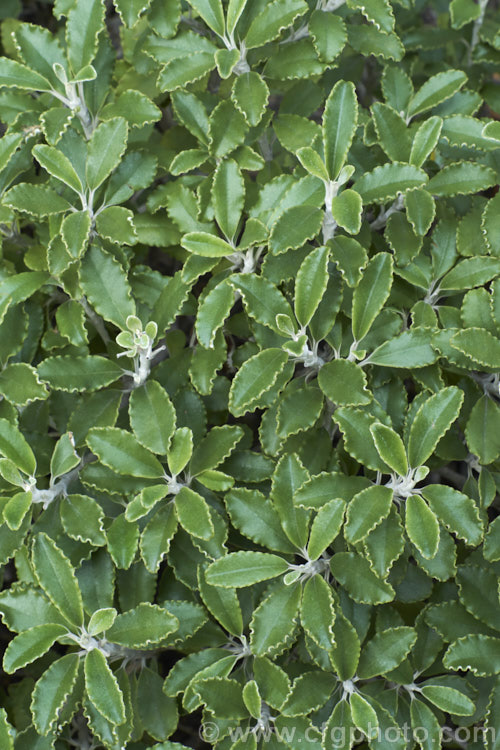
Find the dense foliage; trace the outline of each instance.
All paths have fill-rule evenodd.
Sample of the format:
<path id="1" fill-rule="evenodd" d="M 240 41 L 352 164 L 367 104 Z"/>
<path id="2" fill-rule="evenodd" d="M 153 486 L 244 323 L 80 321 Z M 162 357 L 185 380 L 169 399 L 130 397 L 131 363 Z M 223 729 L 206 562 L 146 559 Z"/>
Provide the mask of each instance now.
<path id="1" fill-rule="evenodd" d="M 339 750 L 356 746 L 378 750 L 500 747 L 500 527 L 497 492 L 500 488 L 500 138 L 499 109 L 500 14 L 495 0 L 206 0 L 65 0 L 25 3 L 3 0 L 0 69 L 0 227 L 3 244 L 0 289 L 0 607 L 4 645 L 0 719 L 0 750 L 180 748 L 208 743 L 220 750 Z"/>

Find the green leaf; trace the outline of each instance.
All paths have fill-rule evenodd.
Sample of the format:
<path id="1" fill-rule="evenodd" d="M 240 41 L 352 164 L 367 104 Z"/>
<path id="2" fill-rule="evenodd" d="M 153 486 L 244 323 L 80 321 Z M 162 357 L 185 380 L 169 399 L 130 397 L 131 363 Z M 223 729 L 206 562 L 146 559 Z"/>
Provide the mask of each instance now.
<path id="1" fill-rule="evenodd" d="M 354 189 L 360 194 L 364 204 L 375 203 L 384 203 L 396 197 L 398 193 L 405 193 L 409 190 L 424 185 L 428 180 L 426 172 L 413 165 L 395 162 L 376 167 L 371 171 L 364 174 L 355 182 Z"/>
<path id="2" fill-rule="evenodd" d="M 383 461 L 395 472 L 401 476 L 405 477 L 408 471 L 408 466 L 405 448 L 402 440 L 396 432 L 382 423 L 375 423 L 370 428 L 373 440 L 379 454 Z"/>
<path id="3" fill-rule="evenodd" d="M 95 648 L 86 655 L 84 664 L 85 682 L 86 691 L 90 700 L 98 711 L 111 723 L 117 725 L 123 724 L 126 719 L 124 700 L 115 675 L 111 671 L 102 652 Z"/>
<path id="4" fill-rule="evenodd" d="M 340 498 L 334 498 L 325 504 L 319 510 L 312 523 L 307 550 L 310 560 L 318 559 L 328 546 L 333 542 L 340 532 L 344 518 L 345 506 L 345 502 Z"/>
<path id="5" fill-rule="evenodd" d="M 453 0 L 450 4 L 450 11 L 451 23 L 453 28 L 460 28 L 474 20 L 480 15 L 480 9 L 476 3 L 472 0 Z"/>
<path id="6" fill-rule="evenodd" d="M 61 227 L 61 236 L 65 246 L 71 258 L 78 258 L 82 256 L 87 248 L 90 236 L 92 222 L 88 211 L 77 211 L 69 214 L 64 217 Z"/>
<path id="7" fill-rule="evenodd" d="M 184 248 L 193 253 L 202 257 L 213 258 L 220 258 L 229 256 L 234 252 L 235 248 L 223 239 L 206 232 L 190 232 L 183 236 L 181 243 Z"/>
<path id="8" fill-rule="evenodd" d="M 186 58 L 176 58 L 169 61 L 160 72 L 157 82 L 158 88 L 163 91 L 172 91 L 177 90 L 183 87 L 187 84 L 198 80 L 211 71 L 215 66 L 214 52 L 199 51 L 192 53 Z"/>
<path id="9" fill-rule="evenodd" d="M 398 36 L 393 32 L 388 33 L 380 30 L 373 25 L 365 24 L 356 25 L 352 24 L 348 26 L 348 39 L 349 43 L 355 50 L 364 55 L 372 55 L 379 56 L 385 59 L 391 59 L 397 61 L 401 60 L 404 55 L 404 48 Z"/>
<path id="10" fill-rule="evenodd" d="M 405 120 L 400 113 L 393 109 L 390 105 L 379 102 L 375 102 L 372 106 L 373 121 L 378 137 L 379 143 L 391 161 L 402 162 L 408 162 L 412 143 Z M 421 164 L 416 164 L 416 166 L 421 166 Z"/>
<path id="11" fill-rule="evenodd" d="M 349 287 L 355 287 L 358 283 L 361 277 L 363 268 L 367 265 L 368 257 L 366 251 L 361 244 L 354 239 L 347 237 L 338 236 L 328 241 L 328 245 L 331 249 L 331 259 L 337 263 L 337 265 Z"/>
<path id="12" fill-rule="evenodd" d="M 248 128 L 244 115 L 236 108 L 232 101 L 228 99 L 220 102 L 211 114 L 209 124 L 209 149 L 211 154 L 217 158 L 222 158 L 232 151 L 244 141 Z"/>
<path id="13" fill-rule="evenodd" d="M 21 183 L 16 185 L 5 193 L 3 197 L 3 203 L 13 209 L 41 218 L 62 213 L 70 209 L 71 205 L 66 199 L 62 197 L 54 190 L 44 185 L 40 185 L 25 183 Z"/>
<path id="14" fill-rule="evenodd" d="M 71 392 L 78 391 L 95 391 L 108 385 L 120 378 L 123 373 L 122 369 L 112 361 L 103 357 L 95 355 L 85 356 L 60 356 L 47 357 L 38 367 L 38 372 L 40 379 L 48 382 L 52 389 Z"/>
<path id="15" fill-rule="evenodd" d="M 304 168 L 312 175 L 326 182 L 329 178 L 323 159 L 314 148 L 307 146 L 298 149 L 297 153 L 297 157 Z"/>
<path id="16" fill-rule="evenodd" d="M 243 534 L 258 544 L 272 550 L 280 552 L 293 552 L 294 548 L 283 531 L 279 516 L 270 501 L 257 491 L 243 488 L 236 488 L 230 490 L 225 497 L 225 502 L 232 524 Z"/>
<path id="17" fill-rule="evenodd" d="M 96 227 L 98 234 L 116 244 L 120 244 L 131 245 L 137 243 L 137 235 L 133 221 L 134 215 L 132 211 L 120 206 L 110 206 L 99 212 L 96 218 Z"/>
<path id="18" fill-rule="evenodd" d="M 199 538 L 207 540 L 212 538 L 214 534 L 214 529 L 210 514 L 209 507 L 202 496 L 188 487 L 183 486 L 175 497 L 175 506 L 178 519 L 180 524 L 189 534 Z"/>
<path id="19" fill-rule="evenodd" d="M 479 163 L 469 162 L 458 162 L 444 166 L 434 177 L 432 177 L 425 187 L 433 196 L 448 197 L 459 195 L 465 195 L 478 192 L 486 189 L 496 184 L 496 174 L 491 168 Z"/>
<path id="20" fill-rule="evenodd" d="M 210 290 L 208 294 L 201 299 L 199 306 L 196 322 L 196 333 L 200 344 L 206 348 L 214 348 L 214 340 L 217 332 L 223 324 L 234 303 L 234 291 L 230 284 L 225 282 L 221 282 Z"/>
<path id="21" fill-rule="evenodd" d="M 294 492 L 310 477 L 296 453 L 285 453 L 279 461 L 273 475 L 270 499 L 278 514 L 282 527 L 290 541 L 298 548 L 306 546 L 309 514 L 306 510 L 295 507 L 293 500 Z"/>
<path id="22" fill-rule="evenodd" d="M 117 615 L 112 625 L 107 630 L 105 638 L 126 648 L 143 649 L 160 642 L 170 634 L 175 632 L 179 626 L 179 620 L 165 609 L 157 605 L 145 602 L 141 602 L 138 606 L 123 613 Z"/>
<path id="23" fill-rule="evenodd" d="M 11 87 L 36 91 L 51 91 L 52 85 L 44 76 L 24 65 L 14 60 L 11 60 L 5 57 L 0 57 L 0 86 Z"/>
<path id="24" fill-rule="evenodd" d="M 5 312 L 10 305 L 14 305 L 27 299 L 37 291 L 49 278 L 49 274 L 45 272 L 22 272 L 6 278 L 0 283 L 0 321 L 3 320 Z"/>
<path id="25" fill-rule="evenodd" d="M 450 341 L 452 346 L 475 361 L 484 366 L 496 369 L 500 366 L 500 340 L 492 335 L 488 330 L 480 328 L 469 328 L 460 331 L 454 335 Z"/>
<path id="26" fill-rule="evenodd" d="M 299 16 L 304 14 L 307 10 L 307 4 L 302 0 L 273 0 L 273 2 L 267 4 L 262 11 L 252 22 L 245 36 L 245 44 L 248 49 L 262 46 L 276 38 L 282 30 L 290 26 Z"/>
<path id="27" fill-rule="evenodd" d="M 425 120 L 419 127 L 413 139 L 409 160 L 411 164 L 417 167 L 421 167 L 434 150 L 439 140 L 444 121 L 439 117 L 433 116 Z"/>
<path id="28" fill-rule="evenodd" d="M 413 96 L 409 104 L 408 110 L 408 114 L 413 117 L 426 111 L 434 107 L 453 96 L 464 84 L 467 79 L 466 74 L 461 71 L 452 69 L 437 74 L 428 79 Z"/>
<path id="29" fill-rule="evenodd" d="M 325 396 L 333 403 L 339 405 L 364 405 L 370 403 L 372 397 L 367 387 L 367 380 L 362 368 L 354 362 L 343 359 L 336 359 L 323 365 L 318 374 L 318 383 Z"/>
<path id="30" fill-rule="evenodd" d="M 328 583 L 317 574 L 306 582 L 304 586 L 300 608 L 300 616 L 302 627 L 309 637 L 321 648 L 329 652 L 334 642 L 334 634 L 335 610 L 332 590 Z"/>
<path id="31" fill-rule="evenodd" d="M 309 205 L 302 205 L 289 208 L 282 213 L 272 227 L 269 239 L 269 244 L 271 252 L 276 255 L 286 252 L 287 250 L 300 248 L 309 240 L 313 239 L 320 231 L 323 219 L 323 212 L 319 208 Z"/>
<path id="32" fill-rule="evenodd" d="M 393 490 L 381 485 L 371 485 L 354 496 L 347 506 L 346 522 L 344 529 L 344 534 L 348 543 L 355 545 L 361 541 L 388 516 L 391 509 L 393 498 Z"/>
<path id="33" fill-rule="evenodd" d="M 105 631 L 111 627 L 117 615 L 117 611 L 112 607 L 98 609 L 94 612 L 89 620 L 88 631 L 90 635 L 96 635 Z"/>
<path id="34" fill-rule="evenodd" d="M 126 329 L 126 320 L 128 316 L 135 315 L 135 305 L 131 297 L 131 292 L 127 277 L 120 263 L 96 246 L 92 246 L 86 254 L 82 262 L 80 272 L 80 281 L 84 292 L 89 302 L 100 315 L 122 329 Z"/>
<path id="35" fill-rule="evenodd" d="M 68 59 L 74 74 L 92 62 L 97 50 L 98 36 L 104 26 L 104 9 L 102 0 L 90 0 L 84 3 L 77 2 L 72 5 L 70 11 L 67 15 L 66 34 L 68 49 Z"/>
<path id="36" fill-rule="evenodd" d="M 288 360 L 288 354 L 281 349 L 271 348 L 262 351 L 246 360 L 240 368 L 232 382 L 229 394 L 229 411 L 235 416 L 241 416 L 254 408 L 258 399 L 273 386 Z"/>
<path id="37" fill-rule="evenodd" d="M 417 633 L 413 627 L 401 626 L 387 629 L 377 633 L 365 645 L 362 651 L 357 671 L 358 676 L 362 679 L 368 679 L 385 674 L 398 667 L 408 655 L 417 640 Z"/>
<path id="38" fill-rule="evenodd" d="M 286 572 L 288 568 L 288 564 L 284 559 L 273 554 L 249 551 L 238 551 L 220 558 L 208 566 L 206 573 L 206 579 L 209 584 L 226 588 L 236 588 L 245 587 L 280 575 Z"/>
<path id="39" fill-rule="evenodd" d="M 177 529 L 177 519 L 173 504 L 169 504 L 161 506 L 148 523 L 141 534 L 140 543 L 141 556 L 147 569 L 152 573 L 156 573 L 163 558 L 169 550 L 171 541 Z M 135 528 L 134 524 L 131 528 Z"/>
<path id="40" fill-rule="evenodd" d="M 126 148 L 128 132 L 127 124 L 124 118 L 118 117 L 102 123 L 95 129 L 89 142 L 86 166 L 86 176 L 88 187 L 92 190 L 96 190 L 119 164 Z"/>
<path id="41" fill-rule="evenodd" d="M 50 472 L 53 480 L 67 473 L 77 466 L 80 462 L 80 456 L 76 453 L 75 448 L 74 438 L 72 434 L 68 432 L 60 436 L 56 444 L 51 458 L 50 467 Z"/>
<path id="42" fill-rule="evenodd" d="M 459 567 L 456 579 L 459 589 L 459 594 L 461 602 L 470 613 L 493 629 L 498 630 L 498 616 L 500 612 L 500 607 L 498 595 L 498 584 L 494 572 L 490 569 L 482 569 L 476 565 L 463 565 Z"/>
<path id="43" fill-rule="evenodd" d="M 361 228 L 362 214 L 362 200 L 359 194 L 355 190 L 347 189 L 342 191 L 339 195 L 333 197 L 331 209 L 333 217 L 337 224 L 351 234 L 358 234 Z"/>
<path id="44" fill-rule="evenodd" d="M 422 327 L 414 327 L 394 338 L 388 340 L 379 346 L 368 358 L 369 363 L 385 367 L 406 368 L 420 368 L 432 364 L 438 358 L 431 344 L 432 330 Z"/>
<path id="45" fill-rule="evenodd" d="M 428 684 L 421 686 L 421 694 L 429 701 L 445 712 L 456 715 L 467 716 L 474 714 L 475 706 L 471 699 L 461 692 L 451 687 Z"/>
<path id="46" fill-rule="evenodd" d="M 164 470 L 157 458 L 148 450 L 142 446 L 132 434 L 123 429 L 111 427 L 98 427 L 90 430 L 87 436 L 87 443 L 92 452 L 96 454 L 102 463 L 118 473 L 133 476 L 151 478 L 160 478 L 164 476 Z"/>
<path id="47" fill-rule="evenodd" d="M 186 427 L 180 427 L 174 432 L 169 450 L 167 454 L 168 465 L 172 475 L 176 476 L 185 468 L 191 457 L 193 450 L 193 435 L 191 429 Z"/>
<path id="48" fill-rule="evenodd" d="M 483 677 L 500 673 L 500 638 L 479 634 L 471 634 L 460 638 L 452 643 L 444 655 L 443 660 L 445 668 L 453 670 L 470 670 L 474 675 Z"/>
<path id="49" fill-rule="evenodd" d="M 438 549 L 440 534 L 438 521 L 435 514 L 426 503 L 419 495 L 412 495 L 406 501 L 405 523 L 407 534 L 411 541 L 417 548 L 424 558 L 429 559 L 433 558 L 436 554 Z"/>
<path id="50" fill-rule="evenodd" d="M 489 396 L 483 395 L 478 400 L 471 410 L 466 426 L 465 433 L 468 448 L 473 454 L 477 455 L 482 464 L 489 464 L 496 460 L 500 454 L 500 408 L 496 402 L 492 400 Z"/>
<path id="51" fill-rule="evenodd" d="M 32 367 L 25 363 L 18 362 L 7 364 L 0 374 L 0 393 L 6 399 L 17 406 L 22 407 L 37 400 L 43 400 L 47 398 L 48 392 L 44 384 L 40 383 L 37 371 Z"/>
<path id="52" fill-rule="evenodd" d="M 299 676 L 295 679 L 290 693 L 285 703 L 280 709 L 283 715 L 289 717 L 299 717 L 311 711 L 322 707 L 327 701 L 335 684 L 336 679 L 333 675 L 317 670 L 312 670 Z"/>
<path id="53" fill-rule="evenodd" d="M 250 626 L 250 649 L 257 656 L 271 655 L 283 650 L 294 631 L 299 610 L 301 595 L 301 586 L 296 584 L 291 586 L 279 585 L 266 596 L 254 611 Z"/>
<path id="54" fill-rule="evenodd" d="M 487 245 L 489 249 L 494 255 L 498 257 L 500 253 L 500 234 L 499 211 L 499 203 L 500 199 L 497 193 L 486 205 L 483 212 L 481 225 L 483 234 Z"/>
<path id="55" fill-rule="evenodd" d="M 33 154 L 42 167 L 51 175 L 67 185 L 79 194 L 83 192 L 83 186 L 79 177 L 69 159 L 60 151 L 52 146 L 42 145 L 36 145 L 33 150 Z"/>
<path id="56" fill-rule="evenodd" d="M 116 0 L 116 8 L 124 24 L 128 27 L 133 27 L 138 21 L 141 14 L 147 9 L 151 2 L 151 0 Z"/>
<path id="57" fill-rule="evenodd" d="M 450 386 L 434 394 L 424 401 L 416 413 L 411 426 L 408 441 L 408 457 L 410 466 L 414 468 L 423 464 L 432 454 L 439 441 L 446 433 L 459 415 L 463 401 L 463 394 L 456 386 Z"/>
<path id="58" fill-rule="evenodd" d="M 498 262 L 496 258 L 485 256 L 478 256 L 471 258 L 467 258 L 458 262 L 443 278 L 439 287 L 444 290 L 461 290 L 470 289 L 476 286 L 483 285 L 498 275 Z"/>
<path id="59" fill-rule="evenodd" d="M 0 709 L 0 739 L 2 746 L 6 750 L 14 750 L 13 737 L 12 729 L 10 725 L 7 720 L 5 709 Z"/>
<path id="60" fill-rule="evenodd" d="M 389 295 L 392 284 L 392 273 L 393 265 L 391 256 L 387 253 L 379 253 L 371 259 L 363 272 L 362 278 L 354 291 L 352 306 L 352 329 L 354 338 L 359 342 L 367 334 Z"/>
<path id="61" fill-rule="evenodd" d="M 310 17 L 308 26 L 313 42 L 315 49 L 320 60 L 325 63 L 332 63 L 342 51 L 347 41 L 347 35 L 345 23 L 341 17 L 333 13 L 326 13 L 320 10 L 314 10 Z"/>
<path id="62" fill-rule="evenodd" d="M 208 157 L 207 152 L 202 149 L 187 149 L 177 154 L 170 165 L 170 170 L 171 174 L 176 175 L 184 174 L 200 167 L 205 163 Z"/>
<path id="63" fill-rule="evenodd" d="M 196 684 L 194 688 L 201 700 L 214 715 L 221 719 L 237 719 L 247 717 L 247 710 L 242 698 L 242 687 L 236 680 L 232 679 L 216 677 L 206 679 L 202 679 Z"/>
<path id="64" fill-rule="evenodd" d="M 447 529 L 472 546 L 478 546 L 483 538 L 483 526 L 478 509 L 472 498 L 457 490 L 445 485 L 428 485 L 421 490 L 423 495 L 436 515 Z"/>
<path id="65" fill-rule="evenodd" d="M 65 497 L 61 500 L 60 509 L 61 521 L 66 533 L 70 538 L 98 546 L 102 546 L 106 544 L 106 538 L 103 527 L 104 514 L 99 504 L 91 497 L 84 495 L 72 494 Z"/>
<path id="66" fill-rule="evenodd" d="M 421 237 L 426 235 L 434 219 L 436 207 L 434 199 L 425 189 L 420 188 L 416 188 L 406 192 L 404 197 L 407 219 L 411 224 L 415 233 Z"/>
<path id="67" fill-rule="evenodd" d="M 377 737 L 379 729 L 377 714 L 370 704 L 360 693 L 355 692 L 350 695 L 350 704 L 353 724 L 370 739 L 373 736 Z"/>
<path id="68" fill-rule="evenodd" d="M 215 55 L 215 60 L 219 74 L 222 79 L 226 79 L 230 77 L 234 69 L 240 58 L 240 53 L 238 49 L 219 49 Z"/>
<path id="69" fill-rule="evenodd" d="M 21 526 L 32 505 L 32 493 L 28 491 L 26 492 L 22 491 L 17 493 L 10 498 L 4 507 L 2 519 L 12 531 L 17 531 Z"/>
<path id="70" fill-rule="evenodd" d="M 125 570 L 129 569 L 133 562 L 135 557 L 139 536 L 139 529 L 137 523 L 129 523 L 124 513 L 116 517 L 106 531 L 108 551 L 116 567 Z"/>
<path id="71" fill-rule="evenodd" d="M 323 136 L 325 151 L 325 162 L 331 180 L 336 180 L 344 164 L 356 130 L 358 110 L 355 88 L 352 82 L 341 81 L 337 82 L 331 91 L 326 102 L 323 118 Z"/>
<path id="72" fill-rule="evenodd" d="M 218 36 L 223 37 L 225 30 L 225 26 L 223 10 L 220 0 L 190 0 L 190 4 L 193 8 L 201 17 L 205 22 Z"/>
<path id="73" fill-rule="evenodd" d="M 278 332 L 277 315 L 284 315 L 292 317 L 292 310 L 284 295 L 269 281 L 265 277 L 247 273 L 240 273 L 231 277 L 231 285 L 242 295 L 245 308 L 248 314 L 259 323 L 268 327 Z"/>
<path id="74" fill-rule="evenodd" d="M 74 687 L 78 676 L 80 661 L 80 656 L 75 653 L 70 653 L 53 662 L 38 680 L 32 693 L 31 706 L 31 712 L 33 719 L 33 723 L 38 733 L 43 736 L 49 735 L 53 730 L 64 704 Z"/>
<path id="75" fill-rule="evenodd" d="M 249 126 L 254 127 L 258 125 L 262 118 L 266 110 L 269 94 L 269 90 L 265 81 L 257 72 L 249 71 L 237 76 L 232 87 L 231 96 L 232 100 L 236 107 L 243 115 Z"/>
<path id="76" fill-rule="evenodd" d="M 391 585 L 377 576 L 370 568 L 368 561 L 353 552 L 339 552 L 332 557 L 330 565 L 332 573 L 339 583 L 344 586 L 351 598 L 357 602 L 369 604 L 377 604 L 388 603 L 394 599 L 395 593 Z"/>
<path id="77" fill-rule="evenodd" d="M 200 566 L 198 569 L 198 583 L 200 595 L 206 607 L 228 632 L 237 636 L 242 634 L 243 628 L 242 612 L 236 591 L 232 589 L 211 585 L 207 582 L 203 568 Z"/>
<path id="78" fill-rule="evenodd" d="M 422 750 L 434 750 L 439 747 L 441 740 L 441 729 L 439 721 L 433 711 L 425 704 L 417 699 L 413 698 L 410 705 L 410 711 L 412 728 L 416 739 Z"/>
<path id="79" fill-rule="evenodd" d="M 245 194 L 245 188 L 243 178 L 236 162 L 230 159 L 226 159 L 220 163 L 214 174 L 212 189 L 212 199 L 216 221 L 230 243 L 236 234 L 244 204 Z"/>
<path id="80" fill-rule="evenodd" d="M 176 424 L 176 414 L 172 403 L 166 391 L 157 381 L 150 380 L 142 386 L 133 390 L 129 402 L 129 413 L 131 427 L 138 441 L 146 448 L 154 453 L 161 455 L 167 455 Z"/>
<path id="81" fill-rule="evenodd" d="M 74 346 L 82 346 L 88 342 L 87 331 L 85 325 L 85 313 L 82 305 L 73 300 L 68 300 L 57 308 L 56 313 L 56 320 L 59 332 L 69 340 Z"/>
<path id="82" fill-rule="evenodd" d="M 8 674 L 11 674 L 43 656 L 51 647 L 57 639 L 67 633 L 67 629 L 63 626 L 55 624 L 38 625 L 24 631 L 9 642 L 3 658 L 3 667 Z"/>
<path id="83" fill-rule="evenodd" d="M 322 746 L 327 750 L 350 750 L 352 744 L 350 739 L 353 735 L 356 728 L 353 722 L 351 707 L 347 700 L 343 699 L 337 702 L 328 720 L 324 725 L 323 732 Z"/>
<path id="84" fill-rule="evenodd" d="M 42 531 L 34 537 L 32 552 L 32 559 L 33 569 L 39 584 L 49 599 L 68 622 L 77 627 L 83 626 L 83 608 L 81 595 L 72 565 L 66 556 L 49 536 Z"/>
<path id="85" fill-rule="evenodd" d="M 295 289 L 295 314 L 300 325 L 304 327 L 308 325 L 313 316 L 316 311 L 326 289 L 328 277 L 327 271 L 329 255 L 329 251 L 327 247 L 318 247 L 306 256 L 300 267 L 296 278 Z"/>

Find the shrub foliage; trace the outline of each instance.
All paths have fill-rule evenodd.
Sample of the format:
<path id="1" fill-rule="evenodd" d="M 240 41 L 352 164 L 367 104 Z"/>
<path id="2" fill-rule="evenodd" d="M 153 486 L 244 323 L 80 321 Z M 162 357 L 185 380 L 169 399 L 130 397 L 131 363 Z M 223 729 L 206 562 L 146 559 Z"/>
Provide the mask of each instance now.
<path id="1" fill-rule="evenodd" d="M 205 740 L 219 750 L 371 748 L 377 750 L 498 747 L 500 728 L 500 523 L 497 516 L 500 467 L 500 143 L 498 70 L 500 47 L 498 3 L 466 0 L 189 0 L 61 0 L 40 4 L 33 18 L 14 1 L 3 3 L 0 69 L 0 226 L 3 244 L 0 289 L 0 550 L 4 652 L 0 720 L 1 750 L 178 748 Z"/>

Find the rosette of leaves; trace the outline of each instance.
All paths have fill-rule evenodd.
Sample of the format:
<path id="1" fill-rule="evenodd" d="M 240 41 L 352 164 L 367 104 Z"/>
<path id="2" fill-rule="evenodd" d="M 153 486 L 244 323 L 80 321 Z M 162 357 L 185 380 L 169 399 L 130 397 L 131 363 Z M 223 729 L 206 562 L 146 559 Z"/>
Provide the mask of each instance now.
<path id="1" fill-rule="evenodd" d="M 181 750 L 204 738 L 221 750 L 265 748 L 440 747 L 444 729 L 457 747 L 467 731 L 471 746 L 492 750 L 500 725 L 498 605 L 500 434 L 499 98 L 496 77 L 500 33 L 494 3 L 459 1 L 422 5 L 386 0 L 255 0 L 59 0 L 43 3 L 44 15 L 28 16 L 11 0 L 2 5 L 0 184 L 0 580 L 0 611 L 6 628 L 0 733 L 1 750 L 62 750 L 65 746 L 113 750 Z"/>

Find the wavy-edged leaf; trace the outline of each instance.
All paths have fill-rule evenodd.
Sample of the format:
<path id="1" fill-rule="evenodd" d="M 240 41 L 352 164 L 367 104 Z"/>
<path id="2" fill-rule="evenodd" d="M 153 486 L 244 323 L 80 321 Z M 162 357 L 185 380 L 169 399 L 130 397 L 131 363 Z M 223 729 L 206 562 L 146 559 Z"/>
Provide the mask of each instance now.
<path id="1" fill-rule="evenodd" d="M 123 375 L 123 370 L 114 362 L 98 355 L 80 356 L 58 355 L 44 359 L 38 367 L 38 374 L 41 380 L 46 381 L 52 389 L 69 392 L 96 391 L 116 381 Z"/>
<path id="2" fill-rule="evenodd" d="M 235 416 L 241 416 L 255 407 L 257 401 L 262 394 L 271 389 L 288 361 L 288 354 L 281 349 L 271 348 L 262 351 L 246 360 L 240 368 L 232 382 L 229 395 L 229 410 Z"/>
<path id="3" fill-rule="evenodd" d="M 209 584 L 226 588 L 239 588 L 244 587 L 279 576 L 288 570 L 288 564 L 283 558 L 273 554 L 249 551 L 238 551 L 220 558 L 208 566 L 206 570 L 206 579 Z"/>
<path id="4" fill-rule="evenodd" d="M 325 151 L 325 163 L 331 180 L 335 180 L 344 164 L 356 130 L 357 124 L 358 107 L 355 88 L 352 82 L 341 81 L 337 82 L 331 91 L 326 102 L 323 118 L 323 136 Z"/>
<path id="5" fill-rule="evenodd" d="M 456 671 L 465 671 L 469 670 L 476 676 L 483 677 L 500 673 L 500 638 L 494 638 L 490 636 L 479 634 L 471 634 L 460 638 L 452 643 L 444 655 L 443 662 L 446 668 Z"/>
<path id="6" fill-rule="evenodd" d="M 71 693 L 77 681 L 80 663 L 80 656 L 75 653 L 70 653 L 54 661 L 38 680 L 32 693 L 31 704 L 31 712 L 35 728 L 40 735 L 46 736 L 53 730 L 66 700 Z"/>
<path id="7" fill-rule="evenodd" d="M 131 295 L 131 289 L 125 271 L 119 262 L 112 256 L 96 246 L 92 246 L 86 254 L 81 264 L 80 277 L 82 288 L 89 302 L 101 316 L 122 329 L 126 329 L 126 320 L 128 316 L 135 315 L 135 304 Z"/>
<path id="8" fill-rule="evenodd" d="M 83 609 L 82 598 L 73 567 L 67 557 L 50 537 L 45 532 L 39 532 L 33 540 L 32 555 L 33 569 L 39 584 L 49 599 L 71 625 L 78 627 L 83 625 Z"/>
<path id="9" fill-rule="evenodd" d="M 111 723 L 117 725 L 123 724 L 126 719 L 124 700 L 123 695 L 118 685 L 118 681 L 108 665 L 105 657 L 100 650 L 95 649 L 87 653 L 84 664 L 85 682 L 86 691 L 90 700 L 98 711 Z"/>
<path id="10" fill-rule="evenodd" d="M 97 427 L 90 430 L 87 436 L 87 443 L 92 452 L 96 454 L 101 462 L 117 473 L 132 476 L 150 478 L 160 478 L 164 476 L 164 469 L 156 457 L 139 443 L 135 436 L 129 432 L 120 428 L 110 427 Z"/>
<path id="11" fill-rule="evenodd" d="M 332 557 L 330 565 L 332 573 L 339 583 L 344 586 L 351 598 L 356 602 L 376 605 L 390 602 L 395 598 L 394 588 L 387 582 L 377 576 L 371 569 L 367 560 L 353 552 L 339 552 Z"/>
<path id="12" fill-rule="evenodd" d="M 424 171 L 413 165 L 395 162 L 376 167 L 371 171 L 364 174 L 356 181 L 353 187 L 360 194 L 364 204 L 375 203 L 383 203 L 395 198 L 398 193 L 403 193 L 414 188 L 419 187 L 428 182 L 428 177 Z"/>

